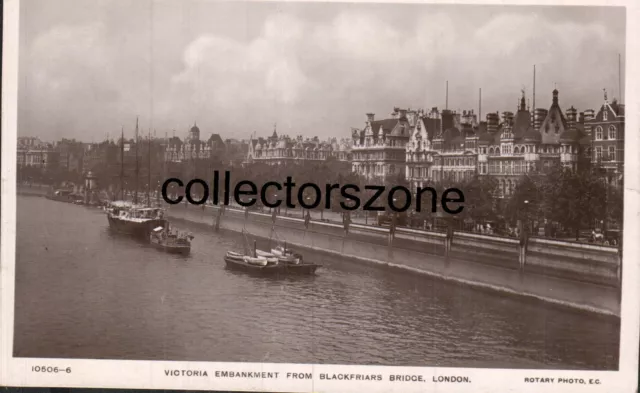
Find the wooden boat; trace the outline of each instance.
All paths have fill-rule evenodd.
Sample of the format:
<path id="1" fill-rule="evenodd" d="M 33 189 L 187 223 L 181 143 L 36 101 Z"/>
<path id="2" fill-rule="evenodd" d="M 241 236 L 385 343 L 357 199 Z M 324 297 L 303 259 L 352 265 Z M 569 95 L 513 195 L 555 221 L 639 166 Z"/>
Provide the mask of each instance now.
<path id="1" fill-rule="evenodd" d="M 231 269 L 236 270 L 263 275 L 275 274 L 276 275 L 299 274 L 314 274 L 319 265 L 306 263 L 286 263 L 292 259 L 286 254 L 278 256 L 268 252 L 261 251 L 256 249 L 256 243 L 254 240 L 253 249 L 253 256 L 248 251 L 245 243 L 245 254 L 231 251 L 227 252 L 224 258 L 227 267 Z"/>
<path id="2" fill-rule="evenodd" d="M 194 237 L 192 234 L 185 234 L 171 231 L 169 228 L 160 227 L 156 227 L 150 235 L 150 244 L 156 248 L 165 252 L 169 253 L 187 255 L 190 253 L 191 246 L 191 242 Z"/>
<path id="3" fill-rule="evenodd" d="M 280 263 L 276 260 L 263 257 L 250 257 L 240 253 L 228 252 L 224 258 L 227 268 L 240 271 L 262 275 L 277 275 L 300 274 L 309 275 L 314 274 L 319 265 L 311 264 L 304 264 L 292 265 Z"/>
<path id="4" fill-rule="evenodd" d="M 276 258 L 281 263 L 292 265 L 295 265 L 303 263 L 303 259 L 301 254 L 295 253 L 293 251 L 281 246 L 277 246 L 269 251 L 271 252 L 259 250 L 256 251 L 257 255 L 270 258 Z"/>

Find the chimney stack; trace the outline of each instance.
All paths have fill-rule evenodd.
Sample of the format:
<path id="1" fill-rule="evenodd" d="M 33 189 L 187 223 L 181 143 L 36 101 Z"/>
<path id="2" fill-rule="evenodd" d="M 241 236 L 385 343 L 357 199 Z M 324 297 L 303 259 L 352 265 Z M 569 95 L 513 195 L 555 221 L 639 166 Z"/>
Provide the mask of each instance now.
<path id="1" fill-rule="evenodd" d="M 595 113 L 593 109 L 589 109 L 584 112 L 584 120 L 587 121 L 593 120 L 595 116 Z"/>
<path id="2" fill-rule="evenodd" d="M 540 129 L 542 123 L 546 117 L 548 113 L 548 110 L 541 108 L 537 108 L 534 112 L 534 129 L 539 130 L 539 127 Z"/>
<path id="3" fill-rule="evenodd" d="M 372 113 L 368 113 L 366 114 L 367 116 L 367 121 L 369 122 L 373 122 L 374 120 L 374 116 L 376 116 Z"/>
<path id="4" fill-rule="evenodd" d="M 487 127 L 487 131 L 491 133 L 496 132 L 498 127 L 499 121 L 499 117 L 498 113 L 494 113 L 492 112 L 487 114 L 486 119 Z"/>
<path id="5" fill-rule="evenodd" d="M 577 120 L 577 111 L 572 105 L 572 107 L 566 110 L 566 114 L 569 125 L 571 126 L 575 124 Z"/>

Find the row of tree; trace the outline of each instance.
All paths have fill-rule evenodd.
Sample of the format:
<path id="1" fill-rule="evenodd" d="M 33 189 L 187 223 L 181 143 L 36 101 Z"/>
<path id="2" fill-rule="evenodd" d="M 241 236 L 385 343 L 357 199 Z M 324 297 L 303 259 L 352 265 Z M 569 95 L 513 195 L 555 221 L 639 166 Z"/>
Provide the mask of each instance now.
<path id="1" fill-rule="evenodd" d="M 576 172 L 558 165 L 541 174 L 522 175 L 511 195 L 501 195 L 496 177 L 477 176 L 463 183 L 438 183 L 428 184 L 435 190 L 439 205 L 443 192 L 449 188 L 458 188 L 464 195 L 464 209 L 454 217 L 458 226 L 490 223 L 513 226 L 522 221 L 533 230 L 544 223 L 565 231 L 570 230 L 578 237 L 581 230 L 593 228 L 596 222 L 606 225 L 622 225 L 623 197 L 621 187 L 609 184 L 611 179 L 604 176 L 598 168 Z M 313 183 L 321 189 L 319 202 L 315 210 L 326 211 L 329 201 L 330 211 L 343 212 L 341 202 L 353 207 L 353 201 L 344 198 L 338 189 L 331 192 L 331 200 L 326 200 L 325 184 L 352 184 L 359 187 L 360 209 L 375 191 L 365 189 L 366 185 L 383 185 L 386 190 L 378 199 L 377 206 L 387 206 L 388 192 L 394 187 L 401 186 L 410 190 L 412 200 L 407 213 L 420 220 L 433 220 L 444 217 L 440 208 L 434 213 L 431 209 L 431 192 L 423 194 L 420 212 L 416 212 L 415 189 L 411 189 L 402 175 L 387 177 L 383 182 L 364 178 L 354 173 L 344 163 L 331 158 L 324 161 L 283 164 L 274 166 L 257 163 L 234 165 L 214 158 L 180 163 L 159 163 L 149 168 L 142 162 L 138 162 L 137 181 L 133 162 L 128 162 L 124 169 L 121 165 L 105 165 L 93 169 L 100 188 L 117 190 L 122 186 L 127 192 L 137 188 L 142 193 L 148 188 L 152 191 L 159 191 L 164 180 L 170 177 L 181 178 L 185 184 L 191 179 L 199 178 L 211 183 L 215 170 L 222 174 L 228 170 L 231 174 L 231 193 L 239 181 L 251 181 L 260 189 L 266 182 L 275 181 L 283 185 L 289 176 L 296 185 L 291 194 L 296 206 L 298 189 L 305 183 Z M 43 183 L 58 184 L 64 181 L 74 181 L 81 185 L 84 176 L 59 169 L 45 171 L 36 167 L 19 168 L 18 178 Z M 306 187 L 302 200 L 310 204 L 316 200 L 315 190 Z M 284 200 L 285 190 L 279 192 L 273 187 L 269 187 L 268 199 L 280 198 Z M 394 206 L 403 207 L 406 201 L 404 192 L 396 192 Z M 258 197 L 256 208 L 261 205 Z"/>

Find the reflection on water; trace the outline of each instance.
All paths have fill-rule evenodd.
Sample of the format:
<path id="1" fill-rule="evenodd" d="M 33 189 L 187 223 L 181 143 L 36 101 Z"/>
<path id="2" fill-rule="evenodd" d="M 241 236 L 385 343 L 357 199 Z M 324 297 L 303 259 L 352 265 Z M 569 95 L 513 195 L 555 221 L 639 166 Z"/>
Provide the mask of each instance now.
<path id="1" fill-rule="evenodd" d="M 105 358 L 114 359 L 216 361 L 253 361 L 467 367 L 496 367 L 618 369 L 619 321 L 483 292 L 456 285 L 307 252 L 304 257 L 324 265 L 314 277 L 261 278 L 230 271 L 224 268 L 223 254 L 229 249 L 240 249 L 243 243 L 239 234 L 216 234 L 208 227 L 176 222 L 175 226 L 195 233 L 190 257 L 167 254 L 110 232 L 103 212 L 35 197 L 18 197 L 15 356 L 26 357 Z"/>

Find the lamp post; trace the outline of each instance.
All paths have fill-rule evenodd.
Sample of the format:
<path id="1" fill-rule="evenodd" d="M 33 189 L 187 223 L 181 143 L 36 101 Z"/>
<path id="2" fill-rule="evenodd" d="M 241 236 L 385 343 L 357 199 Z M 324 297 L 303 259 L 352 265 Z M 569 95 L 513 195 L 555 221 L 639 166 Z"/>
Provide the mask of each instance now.
<path id="1" fill-rule="evenodd" d="M 524 229 L 528 229 L 529 225 L 528 212 L 529 202 L 530 201 L 526 200 L 524 202 L 524 221 L 522 226 L 524 231 Z"/>

